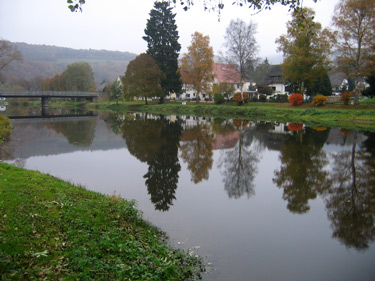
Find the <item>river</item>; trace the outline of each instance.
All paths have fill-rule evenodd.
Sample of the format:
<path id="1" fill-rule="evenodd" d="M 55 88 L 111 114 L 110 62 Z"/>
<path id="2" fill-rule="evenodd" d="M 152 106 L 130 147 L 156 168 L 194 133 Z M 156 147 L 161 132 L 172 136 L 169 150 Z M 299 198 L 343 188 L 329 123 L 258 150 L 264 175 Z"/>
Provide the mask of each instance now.
<path id="1" fill-rule="evenodd" d="M 375 270 L 375 133 L 319 126 L 312 128 L 299 123 L 254 122 L 250 121 L 152 115 L 148 114 L 115 114 L 101 113 L 88 116 L 12 119 L 13 129 L 10 140 L 1 147 L 0 156 L 3 161 L 29 169 L 41 171 L 101 193 L 120 195 L 129 200 L 135 200 L 144 218 L 166 232 L 173 247 L 183 248 L 203 257 L 208 266 L 202 280 L 374 280 Z"/>

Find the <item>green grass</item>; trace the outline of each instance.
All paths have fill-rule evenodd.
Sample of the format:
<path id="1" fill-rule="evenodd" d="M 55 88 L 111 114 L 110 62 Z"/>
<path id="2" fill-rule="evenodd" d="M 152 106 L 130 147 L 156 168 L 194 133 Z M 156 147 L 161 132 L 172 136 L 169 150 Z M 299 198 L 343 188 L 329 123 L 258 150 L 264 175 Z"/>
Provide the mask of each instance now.
<path id="1" fill-rule="evenodd" d="M 168 103 L 161 105 L 155 103 L 144 106 L 144 102 L 135 102 L 129 103 L 125 102 L 117 105 L 113 103 L 100 103 L 96 104 L 97 108 L 102 110 L 123 111 L 136 111 L 170 115 L 189 115 L 213 117 L 266 121 L 289 122 L 299 122 L 314 126 L 320 125 L 332 127 L 340 127 L 350 129 L 356 129 L 375 130 L 375 104 L 356 105 L 331 104 L 321 107 L 315 107 L 310 104 L 306 104 L 299 106 L 292 106 L 287 103 L 249 103 L 239 106 L 235 104 L 226 104 L 218 105 L 202 103 L 200 104 L 190 103 L 183 105 L 179 102 Z"/>
<path id="2" fill-rule="evenodd" d="M 5 116 L 1 114 L 0 115 L 0 143 L 1 145 L 4 141 L 5 140 L 9 138 L 11 130 L 12 129 L 10 119 Z"/>
<path id="3" fill-rule="evenodd" d="M 130 202 L 115 196 L 107 196 L 87 190 L 38 172 L 25 170 L 0 162 L 0 272 L 1 280 L 188 280 L 197 277 L 202 268 L 200 259 L 190 255 L 186 252 L 168 247 L 161 232 L 143 220 L 140 212 L 135 209 L 134 202 Z"/>

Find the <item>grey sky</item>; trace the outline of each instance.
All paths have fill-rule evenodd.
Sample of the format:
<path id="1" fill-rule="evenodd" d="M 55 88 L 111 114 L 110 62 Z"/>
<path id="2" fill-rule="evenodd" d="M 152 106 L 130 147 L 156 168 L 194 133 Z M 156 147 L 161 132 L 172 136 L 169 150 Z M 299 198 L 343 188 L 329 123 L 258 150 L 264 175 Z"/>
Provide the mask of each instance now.
<path id="1" fill-rule="evenodd" d="M 82 49 L 101 49 L 126 51 L 138 54 L 144 52 L 147 47 L 146 43 L 142 38 L 150 11 L 153 7 L 154 0 L 87 0 L 82 12 L 72 13 L 67 7 L 66 0 L 0 0 L 0 38 L 16 42 L 23 42 L 31 44 L 41 44 Z M 203 12 L 202 0 L 196 0 L 195 5 L 187 12 L 183 11 L 182 7 L 178 6 L 174 10 L 177 14 L 176 19 L 182 47 L 182 53 L 186 52 L 191 40 L 191 34 L 197 31 L 209 36 L 216 55 L 222 49 L 225 31 L 231 19 L 240 18 L 248 22 L 250 19 L 258 25 L 257 41 L 260 48 L 259 56 L 263 58 L 268 57 L 272 63 L 280 63 L 280 54 L 276 50 L 275 39 L 286 32 L 286 22 L 291 18 L 287 8 L 277 5 L 273 6 L 271 11 L 265 10 L 257 14 L 248 8 L 226 5 L 223 11 L 219 23 L 217 12 Z M 319 0 L 316 4 L 311 0 L 304 0 L 304 6 L 311 7 L 316 11 L 316 21 L 321 22 L 324 28 L 330 24 L 334 9 L 339 0 Z M 224 3 L 232 3 L 228 0 Z"/>

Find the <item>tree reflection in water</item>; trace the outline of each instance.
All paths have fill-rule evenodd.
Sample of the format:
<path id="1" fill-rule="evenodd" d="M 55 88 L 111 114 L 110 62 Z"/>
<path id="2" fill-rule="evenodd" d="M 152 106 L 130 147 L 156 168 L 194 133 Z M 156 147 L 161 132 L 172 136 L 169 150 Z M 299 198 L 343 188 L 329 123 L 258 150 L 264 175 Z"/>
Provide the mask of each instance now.
<path id="1" fill-rule="evenodd" d="M 50 123 L 46 125 L 47 128 L 52 129 L 57 133 L 61 133 L 67 139 L 69 143 L 75 146 L 84 147 L 88 147 L 92 144 L 95 134 L 96 121 L 94 120 L 86 121 L 66 122 L 62 122 Z"/>
<path id="2" fill-rule="evenodd" d="M 209 171 L 211 170 L 213 162 L 212 156 L 213 154 L 212 149 L 212 145 L 214 138 L 211 128 L 210 124 L 198 122 L 198 118 L 195 125 L 186 129 L 182 134 L 180 147 L 181 153 L 181 157 L 185 163 L 187 163 L 189 170 L 191 174 L 191 180 L 196 184 L 202 181 L 203 179 L 208 180 L 209 176 Z"/>
<path id="3" fill-rule="evenodd" d="M 167 211 L 174 201 L 179 178 L 178 174 L 181 168 L 178 157 L 178 144 L 180 139 L 182 127 L 178 122 L 170 122 L 164 119 L 160 137 L 165 140 L 162 144 L 159 150 L 153 159 L 147 162 L 149 166 L 148 171 L 144 176 L 149 194 L 151 195 L 151 201 L 154 205 L 156 210 Z"/>
<path id="4" fill-rule="evenodd" d="M 151 201 L 154 205 L 156 210 L 167 211 L 173 203 L 178 183 L 178 173 L 181 169 L 178 157 L 178 144 L 180 139 L 182 127 L 179 122 L 172 122 L 163 118 L 155 119 L 147 119 L 147 115 L 141 119 L 135 119 L 132 117 L 125 118 L 122 129 L 123 135 L 128 147 L 128 151 L 142 162 L 146 162 L 149 166 L 148 171 L 144 176 L 148 192 L 151 197 Z"/>
<path id="5" fill-rule="evenodd" d="M 332 155 L 333 159 L 332 167 L 332 171 L 330 175 L 331 184 L 325 196 L 326 205 L 328 217 L 331 221 L 331 226 L 333 230 L 333 236 L 348 247 L 352 247 L 358 250 L 363 250 L 369 248 L 369 243 L 375 240 L 375 160 L 375 133 L 366 134 L 369 136 L 358 149 L 357 144 L 357 132 L 354 132 L 351 151 L 342 151 Z"/>
<path id="6" fill-rule="evenodd" d="M 279 187 L 283 189 L 283 199 L 288 202 L 287 207 L 291 212 L 300 214 L 308 212 L 310 208 L 308 201 L 316 198 L 318 194 L 322 192 L 322 187 L 327 187 L 328 172 L 323 169 L 328 164 L 327 155 L 322 148 L 329 134 L 329 130 L 321 131 L 315 131 L 309 127 L 305 129 L 291 134 L 287 137 L 281 148 L 279 158 L 281 162 L 281 166 L 280 170 L 274 172 L 275 176 L 272 181 Z"/>
<path id="7" fill-rule="evenodd" d="M 224 187 L 230 199 L 231 198 L 239 198 L 246 194 L 248 198 L 255 194 L 254 183 L 253 183 L 257 170 L 257 165 L 259 161 L 259 152 L 251 146 L 252 140 L 251 135 L 248 130 L 243 129 L 249 123 L 246 121 L 238 120 L 237 128 L 239 129 L 240 133 L 238 141 L 234 147 L 224 151 L 218 165 L 219 168 L 224 167 L 224 171 L 222 173 L 224 177 Z"/>

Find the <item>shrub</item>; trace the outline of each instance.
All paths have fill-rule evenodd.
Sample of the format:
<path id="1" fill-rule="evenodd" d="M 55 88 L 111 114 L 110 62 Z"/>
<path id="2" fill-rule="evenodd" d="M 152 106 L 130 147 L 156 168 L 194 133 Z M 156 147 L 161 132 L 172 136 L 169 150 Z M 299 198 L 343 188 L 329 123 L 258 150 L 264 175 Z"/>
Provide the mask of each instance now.
<path id="1" fill-rule="evenodd" d="M 235 101 L 239 104 L 242 103 L 242 97 L 240 92 L 238 92 L 234 94 L 233 99 Z M 244 100 L 246 103 L 249 99 L 249 94 L 247 93 L 243 93 Z"/>
<path id="2" fill-rule="evenodd" d="M 266 102 L 267 98 L 265 94 L 264 96 L 263 94 L 259 96 L 259 101 L 262 102 Z"/>
<path id="3" fill-rule="evenodd" d="M 224 102 L 224 96 L 222 94 L 218 93 L 219 94 L 215 94 L 214 97 L 214 103 L 216 104 L 220 104 Z"/>
<path id="4" fill-rule="evenodd" d="M 303 96 L 301 94 L 297 93 L 294 93 L 289 96 L 289 102 L 293 105 L 298 105 L 303 104 Z"/>
<path id="5" fill-rule="evenodd" d="M 318 95 L 314 97 L 313 96 L 313 101 L 312 103 L 313 105 L 318 107 L 319 106 L 324 106 L 326 104 L 327 98 L 327 97 L 322 95 Z"/>
<path id="6" fill-rule="evenodd" d="M 343 94 L 342 92 L 341 99 L 345 105 L 348 105 L 351 97 L 352 97 L 352 93 L 348 92 L 344 92 Z"/>

